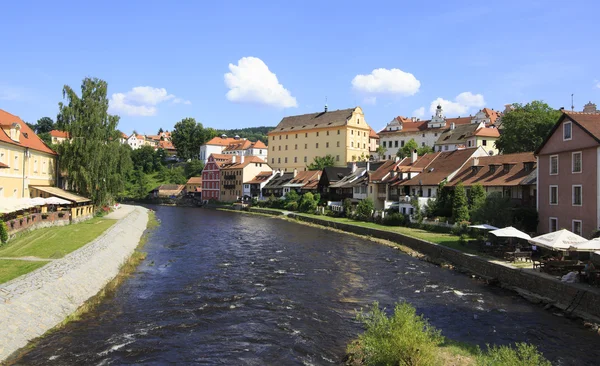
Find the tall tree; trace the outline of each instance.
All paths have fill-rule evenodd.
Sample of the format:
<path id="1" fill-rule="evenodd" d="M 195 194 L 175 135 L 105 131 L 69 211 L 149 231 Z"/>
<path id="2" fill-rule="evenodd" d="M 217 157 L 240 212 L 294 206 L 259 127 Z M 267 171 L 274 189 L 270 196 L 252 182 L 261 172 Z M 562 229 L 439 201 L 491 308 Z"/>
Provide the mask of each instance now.
<path id="1" fill-rule="evenodd" d="M 486 193 L 484 188 L 481 184 L 477 183 L 471 187 L 469 194 L 469 211 L 472 222 L 477 223 L 481 223 L 482 216 L 481 211 L 486 201 Z"/>
<path id="2" fill-rule="evenodd" d="M 36 128 L 35 130 L 36 134 L 48 133 L 54 129 L 55 129 L 55 124 L 53 120 L 49 117 L 42 117 L 37 121 Z"/>
<path id="3" fill-rule="evenodd" d="M 432 147 L 428 146 L 422 146 L 417 149 L 418 156 L 422 156 L 428 153 L 433 153 L 434 151 Z"/>
<path id="4" fill-rule="evenodd" d="M 151 173 L 158 169 L 161 162 L 160 158 L 154 148 L 148 145 L 145 145 L 131 152 L 131 159 L 134 167 L 143 171 L 146 173 Z"/>
<path id="5" fill-rule="evenodd" d="M 378 145 L 376 152 L 379 158 L 379 160 L 384 160 L 385 156 L 385 154 L 387 150 L 386 148 L 380 145 L 379 147 Z"/>
<path id="6" fill-rule="evenodd" d="M 163 133 L 164 132 L 162 128 L 163 127 L 159 128 L 158 133 L 159 134 Z"/>
<path id="7" fill-rule="evenodd" d="M 469 220 L 469 213 L 468 202 L 466 192 L 462 182 L 460 182 L 455 186 L 452 204 L 452 215 L 455 222 L 458 223 Z"/>
<path id="8" fill-rule="evenodd" d="M 123 191 L 125 178 L 131 167 L 130 148 L 119 142 L 119 133 L 117 129 L 119 117 L 108 115 L 107 82 L 96 78 L 84 78 L 81 87 L 81 98 L 70 86 L 65 85 L 63 89 L 63 97 L 67 102 L 59 102 L 59 113 L 57 117 L 58 128 L 69 133 L 71 138 L 58 146 L 60 168 L 67 172 L 69 186 L 76 192 L 91 199 L 95 205 L 101 205 L 109 203 Z"/>
<path id="9" fill-rule="evenodd" d="M 335 162 L 335 159 L 333 155 L 329 154 L 323 157 L 317 156 L 316 156 L 313 161 L 313 162 L 308 165 L 307 169 L 312 171 L 317 170 L 322 170 L 326 167 L 334 166 Z"/>
<path id="10" fill-rule="evenodd" d="M 534 151 L 541 144 L 561 115 L 561 112 L 552 108 L 542 101 L 533 101 L 525 105 L 517 103 L 513 104 L 514 109 L 506 113 L 502 118 L 502 132 L 495 144 L 502 154 Z"/>
<path id="11" fill-rule="evenodd" d="M 410 139 L 403 147 L 399 148 L 396 155 L 401 158 L 410 157 L 413 151 L 418 149 L 419 148 L 417 143 L 414 139 Z"/>
<path id="12" fill-rule="evenodd" d="M 197 159 L 200 151 L 200 147 L 205 141 L 204 129 L 201 123 L 197 123 L 194 118 L 183 118 L 180 122 L 176 123 L 172 132 L 171 133 L 172 142 L 177 151 L 177 156 L 186 160 L 191 159 Z"/>

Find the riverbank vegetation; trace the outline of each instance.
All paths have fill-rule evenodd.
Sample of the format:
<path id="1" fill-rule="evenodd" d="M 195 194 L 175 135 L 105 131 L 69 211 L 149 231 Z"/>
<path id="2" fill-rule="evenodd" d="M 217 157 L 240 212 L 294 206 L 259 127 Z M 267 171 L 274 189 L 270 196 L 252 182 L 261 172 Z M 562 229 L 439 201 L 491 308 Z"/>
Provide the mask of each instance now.
<path id="1" fill-rule="evenodd" d="M 489 346 L 485 351 L 476 346 L 450 340 L 442 336 L 441 332 L 430 325 L 422 315 L 417 315 L 415 308 L 407 303 L 396 304 L 394 311 L 389 317 L 384 309 L 380 309 L 378 303 L 374 303 L 372 307 L 366 312 L 360 312 L 356 318 L 365 325 L 365 330 L 357 339 L 350 343 L 347 349 L 346 365 L 358 366 L 369 365 L 393 366 L 397 365 L 408 366 L 466 365 L 483 366 L 547 366 L 551 365 L 533 345 L 519 343 L 514 346 Z"/>

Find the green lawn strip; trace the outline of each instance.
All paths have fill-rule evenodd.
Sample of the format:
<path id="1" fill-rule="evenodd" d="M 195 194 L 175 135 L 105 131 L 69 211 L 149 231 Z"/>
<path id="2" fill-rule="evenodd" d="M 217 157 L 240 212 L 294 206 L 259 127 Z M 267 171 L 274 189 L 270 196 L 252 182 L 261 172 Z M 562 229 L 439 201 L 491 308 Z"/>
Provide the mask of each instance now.
<path id="1" fill-rule="evenodd" d="M 117 221 L 101 218 L 93 218 L 89 220 L 81 223 L 58 227 L 44 228 L 24 233 L 7 243 L 4 247 L 0 248 L 0 257 L 19 257 L 32 256 L 40 258 L 60 258 L 92 241 L 103 233 Z"/>
<path id="2" fill-rule="evenodd" d="M 0 283 L 4 283 L 9 281 L 22 275 L 30 272 L 45 265 L 50 262 L 38 261 L 9 260 L 0 260 Z"/>

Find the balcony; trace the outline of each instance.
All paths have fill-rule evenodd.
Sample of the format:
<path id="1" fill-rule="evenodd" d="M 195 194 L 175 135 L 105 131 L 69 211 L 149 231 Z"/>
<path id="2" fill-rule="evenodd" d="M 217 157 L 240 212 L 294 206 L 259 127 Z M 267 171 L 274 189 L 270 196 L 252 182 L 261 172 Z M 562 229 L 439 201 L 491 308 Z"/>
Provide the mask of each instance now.
<path id="1" fill-rule="evenodd" d="M 227 180 L 234 180 L 236 179 L 236 175 L 224 175 L 224 179 Z"/>
<path id="2" fill-rule="evenodd" d="M 377 198 L 386 199 L 387 197 L 387 196 L 386 192 L 378 192 L 377 194 Z"/>
<path id="3" fill-rule="evenodd" d="M 234 184 L 226 184 L 222 187 L 225 189 L 235 189 L 236 187 L 236 185 Z"/>

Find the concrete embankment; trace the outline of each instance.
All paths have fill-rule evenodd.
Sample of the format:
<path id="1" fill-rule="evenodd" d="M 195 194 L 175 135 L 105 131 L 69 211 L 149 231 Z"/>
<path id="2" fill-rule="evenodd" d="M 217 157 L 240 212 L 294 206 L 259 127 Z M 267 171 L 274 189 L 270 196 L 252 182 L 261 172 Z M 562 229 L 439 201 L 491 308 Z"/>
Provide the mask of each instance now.
<path id="1" fill-rule="evenodd" d="M 503 286 L 514 290 L 525 296 L 549 303 L 568 312 L 587 318 L 600 318 L 600 290 L 585 285 L 574 283 L 564 283 L 553 277 L 530 269 L 516 268 L 500 261 L 495 261 L 416 238 L 393 232 L 334 222 L 317 218 L 288 213 L 287 217 L 356 234 L 392 241 L 406 246 L 427 256 L 434 261 L 445 261 L 479 276 L 496 280 Z M 251 208 L 251 212 L 276 215 L 283 214 L 268 210 Z"/>
<path id="2" fill-rule="evenodd" d="M 148 210 L 138 206 L 124 206 L 107 217 L 120 220 L 91 243 L 29 274 L 20 277 L 0 286 L 0 361 L 4 360 L 15 351 L 27 345 L 30 340 L 40 336 L 60 323 L 99 291 L 118 274 L 121 266 L 131 255 L 137 246 L 148 222 Z"/>

